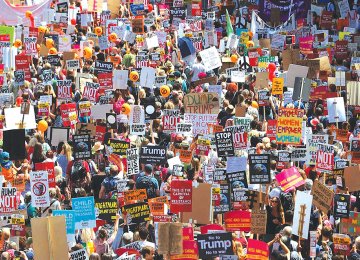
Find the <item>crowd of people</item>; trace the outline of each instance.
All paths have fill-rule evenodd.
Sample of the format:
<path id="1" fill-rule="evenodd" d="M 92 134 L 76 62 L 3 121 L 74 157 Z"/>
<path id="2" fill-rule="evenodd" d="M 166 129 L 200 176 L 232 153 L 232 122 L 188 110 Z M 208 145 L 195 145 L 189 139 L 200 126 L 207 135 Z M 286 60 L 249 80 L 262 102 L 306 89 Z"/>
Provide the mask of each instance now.
<path id="1" fill-rule="evenodd" d="M 183 1 L 111 3 L 104 1 L 102 7 L 76 0 L 62 1 L 52 0 L 43 13 L 27 11 L 24 15 L 25 24 L 0 25 L 1 142 L 0 203 L 0 243 L 1 259 L 41 260 L 86 259 L 275 259 L 360 259 L 360 171 L 359 164 L 360 120 L 359 82 L 360 74 L 360 18 L 357 0 L 306 0 L 278 1 L 268 0 L 187 2 Z"/>

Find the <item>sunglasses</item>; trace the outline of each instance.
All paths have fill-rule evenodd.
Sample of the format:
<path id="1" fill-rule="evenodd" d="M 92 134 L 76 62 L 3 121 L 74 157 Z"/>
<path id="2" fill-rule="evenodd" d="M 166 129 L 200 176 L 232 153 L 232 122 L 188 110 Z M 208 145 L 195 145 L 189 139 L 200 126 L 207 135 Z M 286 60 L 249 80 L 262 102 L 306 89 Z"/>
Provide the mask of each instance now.
<path id="1" fill-rule="evenodd" d="M 276 200 L 271 200 L 272 203 L 278 203 L 278 201 Z"/>

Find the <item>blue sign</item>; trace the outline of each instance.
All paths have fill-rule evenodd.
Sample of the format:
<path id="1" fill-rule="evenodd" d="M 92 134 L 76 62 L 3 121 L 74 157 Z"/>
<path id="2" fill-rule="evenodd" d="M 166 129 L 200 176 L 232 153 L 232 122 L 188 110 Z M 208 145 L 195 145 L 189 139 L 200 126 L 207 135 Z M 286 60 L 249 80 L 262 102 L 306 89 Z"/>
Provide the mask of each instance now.
<path id="1" fill-rule="evenodd" d="M 53 213 L 53 216 L 65 216 L 66 224 L 66 230 L 67 234 L 75 234 L 75 211 L 73 210 L 55 210 L 51 213 Z"/>
<path id="2" fill-rule="evenodd" d="M 95 205 L 93 196 L 89 197 L 72 198 L 72 207 L 75 212 L 75 228 L 77 229 L 92 228 L 96 227 Z"/>
<path id="3" fill-rule="evenodd" d="M 136 15 L 140 15 L 144 14 L 144 4 L 130 4 L 130 10 L 132 14 L 136 16 Z"/>

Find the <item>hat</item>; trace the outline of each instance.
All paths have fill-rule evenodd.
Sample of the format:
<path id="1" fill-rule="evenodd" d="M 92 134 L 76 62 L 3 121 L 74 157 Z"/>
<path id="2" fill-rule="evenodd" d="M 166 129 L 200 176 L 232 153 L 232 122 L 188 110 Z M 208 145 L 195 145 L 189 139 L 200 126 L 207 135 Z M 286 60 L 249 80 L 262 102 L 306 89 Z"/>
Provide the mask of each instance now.
<path id="1" fill-rule="evenodd" d="M 133 239 L 133 232 L 129 231 L 131 232 L 125 232 L 123 235 L 123 239 L 127 241 L 131 241 L 132 243 Z"/>
<path id="2" fill-rule="evenodd" d="M 0 162 L 2 166 L 3 167 L 7 169 L 9 169 L 12 164 L 11 160 L 10 162 L 10 157 L 9 153 L 4 151 L 4 153 L 3 151 L 0 155 Z"/>
<path id="3" fill-rule="evenodd" d="M 198 75 L 199 79 L 207 78 L 205 77 L 207 76 L 205 72 L 200 72 Z"/>
<path id="4" fill-rule="evenodd" d="M 225 108 L 226 113 L 230 114 L 231 115 L 235 115 L 235 109 L 233 105 L 228 105 L 226 109 Z"/>
<path id="5" fill-rule="evenodd" d="M 166 76 L 166 74 L 164 70 L 160 69 L 158 71 L 158 76 Z"/>
<path id="6" fill-rule="evenodd" d="M 146 164 L 144 168 L 144 171 L 148 173 L 151 173 L 153 170 L 153 166 L 150 164 Z"/>
<path id="7" fill-rule="evenodd" d="M 230 92 L 234 93 L 238 91 L 238 87 L 236 83 L 229 83 L 227 86 L 227 90 Z"/>
<path id="8" fill-rule="evenodd" d="M 103 150 L 104 149 L 104 145 L 100 144 L 102 143 L 98 141 L 97 143 L 96 141 L 92 148 L 92 152 L 94 153 L 100 150 Z"/>
<path id="9" fill-rule="evenodd" d="M 175 77 L 181 77 L 181 73 L 178 71 L 176 71 L 173 73 Z"/>

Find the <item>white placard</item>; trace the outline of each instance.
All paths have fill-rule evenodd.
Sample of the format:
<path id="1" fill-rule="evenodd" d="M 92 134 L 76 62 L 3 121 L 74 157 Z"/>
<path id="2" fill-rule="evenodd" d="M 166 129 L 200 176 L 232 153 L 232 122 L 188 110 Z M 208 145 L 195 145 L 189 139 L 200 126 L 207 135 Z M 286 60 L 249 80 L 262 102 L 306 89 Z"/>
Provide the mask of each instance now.
<path id="1" fill-rule="evenodd" d="M 214 46 L 210 48 L 202 51 L 200 52 L 199 53 L 202 59 L 202 61 L 207 71 L 217 68 L 223 65 L 222 64 L 220 57 L 220 56 L 216 48 Z"/>
<path id="2" fill-rule="evenodd" d="M 127 89 L 127 85 L 128 77 L 129 73 L 128 70 L 113 70 L 113 83 L 114 89 Z"/>
<path id="3" fill-rule="evenodd" d="M 342 122 L 346 121 L 346 115 L 345 110 L 344 101 L 343 97 L 337 97 L 335 98 L 327 98 L 328 118 L 330 123 L 338 122 Z"/>
<path id="4" fill-rule="evenodd" d="M 48 207 L 50 206 L 49 185 L 48 176 L 48 172 L 46 171 L 31 171 L 30 174 L 31 197 L 31 202 L 34 207 Z"/>
<path id="5" fill-rule="evenodd" d="M 300 217 L 302 214 L 303 226 L 301 237 L 305 239 L 308 239 L 309 227 L 310 219 L 312 204 L 313 196 L 308 193 L 300 191 L 297 191 L 296 195 L 296 199 L 294 213 L 292 230 L 294 235 L 298 235 L 300 221 Z"/>

